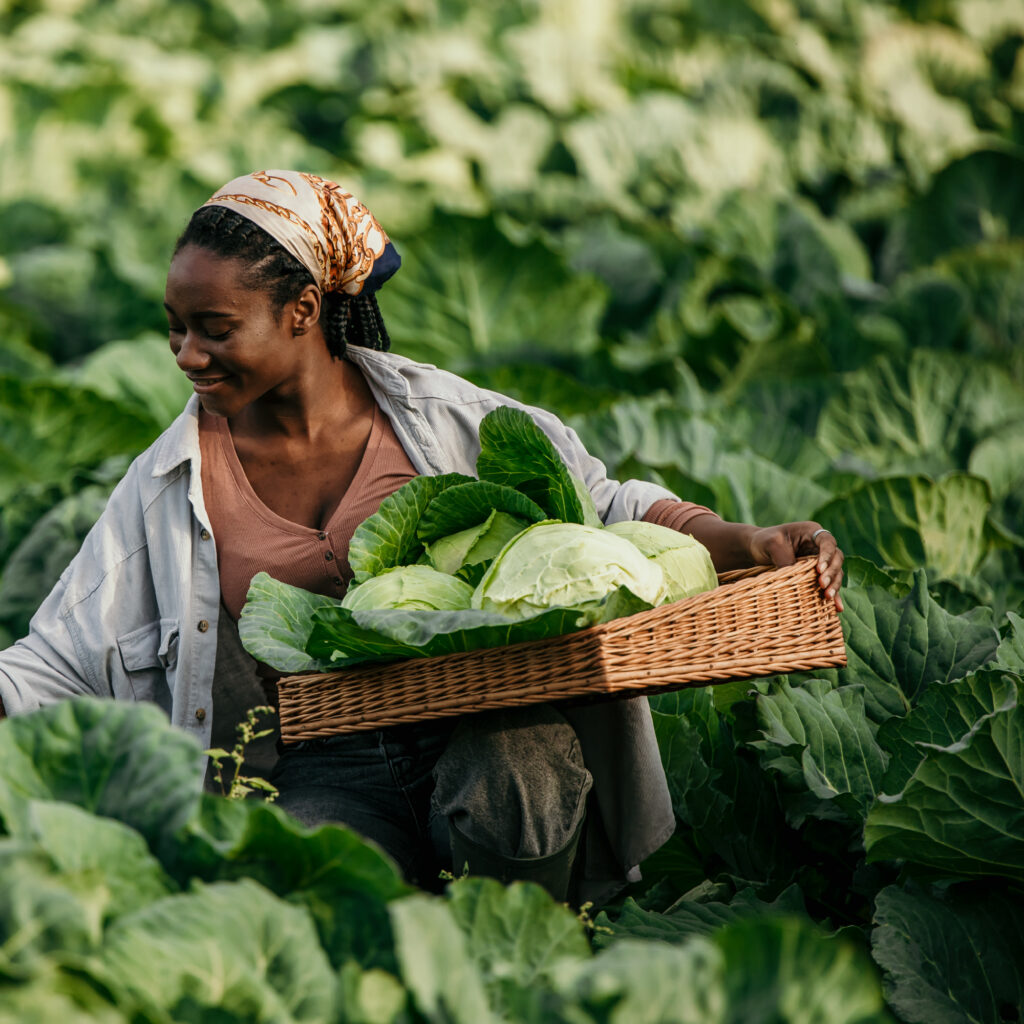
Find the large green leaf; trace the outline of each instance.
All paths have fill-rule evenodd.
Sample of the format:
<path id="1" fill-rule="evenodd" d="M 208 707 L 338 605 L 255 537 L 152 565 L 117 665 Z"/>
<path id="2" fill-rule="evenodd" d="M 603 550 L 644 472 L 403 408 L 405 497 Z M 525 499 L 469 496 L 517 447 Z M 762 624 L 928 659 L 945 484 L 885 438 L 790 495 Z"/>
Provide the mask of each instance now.
<path id="1" fill-rule="evenodd" d="M 171 1019 L 216 1020 L 231 1024 L 266 1022 L 325 1024 L 336 1019 L 336 977 L 319 943 L 313 923 L 305 909 L 287 904 L 253 881 L 243 881 L 205 886 L 197 884 L 190 893 L 168 896 L 117 920 L 108 928 L 99 961 L 107 972 L 143 1005 L 165 1011 Z"/>
<path id="2" fill-rule="evenodd" d="M 27 485 L 39 482 L 49 484 L 67 481 L 76 469 L 94 466 L 110 455 L 139 452 L 157 435 L 158 429 L 150 418 L 86 389 L 64 383 L 0 375 L 0 504 L 5 503 Z"/>
<path id="3" fill-rule="evenodd" d="M 205 793 L 199 814 L 190 821 L 167 856 L 168 868 L 183 881 L 194 876 L 210 882 L 251 878 L 291 902 L 306 905 L 315 921 L 324 951 L 335 966 L 354 959 L 364 966 L 393 967 L 393 942 L 385 903 L 412 892 L 394 863 L 379 848 L 345 827 L 327 824 L 311 830 L 303 827 L 276 806 L 258 801 L 236 801 Z"/>
<path id="4" fill-rule="evenodd" d="M 498 613 L 473 609 L 454 611 L 424 611 L 400 609 L 360 610 L 323 606 L 314 613 L 307 650 L 323 664 L 338 668 L 365 662 L 411 657 L 427 657 L 495 647 L 558 636 L 604 621 L 650 608 L 647 603 L 631 595 L 627 588 L 621 587 L 599 604 L 585 609 L 552 607 L 527 618 L 514 620 Z"/>
<path id="5" fill-rule="evenodd" d="M 931 597 L 925 572 L 914 572 L 910 589 L 882 573 L 865 573 L 863 560 L 851 559 L 851 568 L 863 581 L 853 581 L 844 592 L 845 611 L 842 617 L 848 660 L 847 666 L 836 673 L 836 681 L 863 686 L 867 713 L 877 723 L 891 716 L 904 716 L 932 683 L 946 683 L 960 679 L 991 660 L 999 640 L 988 610 L 979 607 L 956 616 L 946 611 Z"/>
<path id="6" fill-rule="evenodd" d="M 702 937 L 682 947 L 627 938 L 589 961 L 563 964 L 556 972 L 557 991 L 568 1011 L 557 1016 L 550 1014 L 549 1019 L 584 1024 L 724 1024 L 729 1020 L 729 1004 L 724 982 L 724 955 L 710 941 Z"/>
<path id="7" fill-rule="evenodd" d="M 799 1024 L 827 1021 L 837 1024 L 883 1024 L 891 1020 L 884 1007 L 880 983 L 866 953 L 845 935 L 828 936 L 803 919 L 756 915 L 727 924 L 710 937 L 696 936 L 681 946 L 626 939 L 587 962 L 567 965 L 559 972 L 559 993 L 575 1006 L 568 1020 L 604 1024 L 772 1024 L 777 1021 Z"/>
<path id="8" fill-rule="evenodd" d="M 48 972 L 37 972 L 31 982 L 6 986 L 0 1004 L 0 1024 L 51 1024 L 57 1020 L 64 1024 L 137 1024 L 137 1009 L 131 1005 L 118 1009 L 77 971 L 73 973 L 54 970 Z"/>
<path id="9" fill-rule="evenodd" d="M 538 241 L 518 248 L 496 231 L 491 221 L 439 215 L 420 236 L 399 241 L 404 267 L 381 295 L 382 310 L 396 348 L 412 358 L 439 363 L 457 371 L 526 354 L 559 353 L 586 356 L 596 347 L 598 320 L 606 304 L 605 288 L 592 278 L 571 275 L 559 257 Z"/>
<path id="10" fill-rule="evenodd" d="M 864 831 L 869 861 L 903 859 L 953 875 L 1003 877 L 1019 881 L 1024 880 L 1024 817 L 1019 796 L 1024 789 L 1024 706 L 1017 705 L 985 717 L 959 741 L 929 749 L 900 794 L 881 797 L 869 813 Z"/>
<path id="11" fill-rule="evenodd" d="M 499 1018 L 491 1011 L 480 969 L 470 951 L 468 941 L 449 908 L 442 902 L 423 896 L 412 896 L 389 905 L 396 942 L 396 951 L 403 979 L 420 1013 L 432 1024 L 495 1024 Z"/>
<path id="12" fill-rule="evenodd" d="M 811 517 L 812 513 L 830 498 L 832 492 L 809 477 L 799 458 L 795 470 L 761 456 L 761 431 L 751 427 L 750 445 L 726 432 L 725 427 L 705 417 L 683 415 L 669 403 L 625 400 L 590 417 L 577 417 L 572 421 L 590 449 L 619 472 L 637 473 L 636 463 L 658 470 L 656 479 L 685 499 L 707 504 L 726 519 L 765 525 Z"/>
<path id="13" fill-rule="evenodd" d="M 13 551 L 4 565 L 0 583 L 0 619 L 17 637 L 28 633 L 29 621 L 79 549 L 83 540 L 106 506 L 111 487 L 92 484 L 67 497 L 43 515 Z"/>
<path id="14" fill-rule="evenodd" d="M 178 366 L 169 350 L 166 337 L 148 334 L 132 340 L 109 342 L 92 352 L 70 375 L 79 386 L 88 388 L 124 406 L 133 408 L 150 419 L 157 428 L 164 428 L 181 412 L 193 392 L 192 384 Z"/>
<path id="15" fill-rule="evenodd" d="M 952 683 L 937 682 L 930 685 L 917 706 L 904 718 L 890 718 L 879 729 L 878 742 L 892 756 L 883 783 L 883 791 L 892 795 L 902 790 L 930 749 L 947 747 L 969 740 L 972 733 L 990 716 L 1016 706 L 1018 699 L 1017 686 L 1013 678 L 999 672 L 982 670 Z"/>
<path id="16" fill-rule="evenodd" d="M 448 889 L 448 903 L 452 914 L 466 938 L 469 952 L 480 971 L 494 1008 L 506 1018 L 517 1019 L 524 1010 L 523 991 L 550 985 L 549 974 L 559 960 L 587 960 L 592 954 L 578 917 L 566 905 L 557 903 L 539 886 L 525 883 L 505 886 L 491 879 L 470 877 L 455 881 Z M 528 999 L 524 1011 L 529 1012 Z"/>
<path id="17" fill-rule="evenodd" d="M 591 497 L 571 475 L 553 443 L 526 412 L 509 406 L 502 406 L 487 414 L 481 422 L 479 430 L 481 450 L 475 466 L 480 479 L 517 489 L 541 507 L 549 517 L 567 522 L 600 526 Z"/>
<path id="18" fill-rule="evenodd" d="M 917 349 L 905 363 L 885 358 L 847 377 L 842 390 L 829 401 L 818 423 L 818 441 L 832 457 L 851 455 L 879 471 L 940 474 L 948 470 L 968 468 L 975 445 L 988 438 L 1001 438 L 1009 424 L 1024 422 L 1024 389 L 1001 367 L 965 354 Z M 1004 451 L 1004 460 L 1013 455 Z M 987 455 L 986 464 L 994 459 Z"/>
<path id="19" fill-rule="evenodd" d="M 169 724 L 163 712 L 153 705 L 82 697 L 51 705 L 31 714 L 7 719 L 0 723 L 0 818 L 17 821 L 23 815 L 26 800 L 56 800 L 70 802 L 95 814 L 116 819 L 140 832 L 155 849 L 166 843 L 194 812 L 202 786 L 202 756 L 196 739 Z"/>
<path id="20" fill-rule="evenodd" d="M 828 525 L 844 551 L 869 558 L 879 565 L 903 569 L 927 567 L 936 571 L 940 577 L 971 576 L 993 545 L 985 525 L 990 503 L 990 493 L 986 482 L 969 474 L 954 473 L 935 481 L 923 476 L 896 476 L 866 483 L 820 507 L 812 518 Z"/>
<path id="21" fill-rule="evenodd" d="M 238 622 L 239 638 L 244 648 L 257 660 L 290 674 L 325 670 L 328 664 L 307 653 L 306 648 L 313 625 L 312 617 L 315 611 L 325 605 L 338 606 L 338 600 L 278 581 L 263 571 L 253 576 Z"/>
<path id="22" fill-rule="evenodd" d="M 424 544 L 485 522 L 495 509 L 530 523 L 540 521 L 547 516 L 542 508 L 519 491 L 490 481 L 479 480 L 450 487 L 438 494 L 425 509 L 417 528 L 417 535 Z"/>
<path id="23" fill-rule="evenodd" d="M 104 911 L 105 916 L 116 916 L 131 911 L 173 891 L 175 887 L 139 833 L 118 821 L 98 816 L 72 804 L 45 800 L 29 800 L 17 813 L 9 816 L 5 823 L 11 836 L 29 843 L 49 857 L 54 869 L 74 887 L 75 880 L 93 879 L 98 889 L 105 888 L 108 901 Z"/>
<path id="24" fill-rule="evenodd" d="M 802 896 L 797 886 L 790 886 L 770 903 L 758 899 L 753 888 L 743 889 L 727 902 L 714 900 L 700 901 L 685 896 L 660 913 L 643 909 L 633 898 L 627 898 L 614 919 L 605 911 L 596 918 L 595 945 L 601 949 L 628 939 L 639 939 L 682 944 L 695 935 L 711 935 L 720 927 L 742 918 L 758 915 L 780 916 L 788 914 L 799 915 L 805 913 Z"/>
<path id="25" fill-rule="evenodd" d="M 872 954 L 886 973 L 885 984 L 888 1002 L 906 1024 L 992 1024 L 1019 1019 L 1024 1000 L 1024 904 L 1019 895 L 986 881 L 932 892 L 917 886 L 888 886 L 880 891 L 875 902 Z"/>
<path id="26" fill-rule="evenodd" d="M 909 207 L 906 234 L 906 253 L 913 265 L 932 263 L 937 256 L 951 250 L 967 248 L 983 241 L 997 241 L 1024 236 L 1024 199 L 1014 190 L 1005 188 L 1005 184 L 1024 173 L 1024 160 L 1013 151 L 989 149 L 973 152 L 951 162 L 936 174 L 927 191 Z"/>
<path id="27" fill-rule="evenodd" d="M 357 526 L 350 541 L 348 558 L 355 582 L 360 583 L 386 569 L 416 562 L 423 553 L 423 545 L 417 533 L 422 516 L 434 498 L 450 487 L 473 482 L 473 478 L 462 474 L 453 473 L 434 476 L 416 476 L 382 501 L 377 511 Z"/>
<path id="28" fill-rule="evenodd" d="M 1024 618 L 1011 612 L 1007 615 L 1009 627 L 997 650 L 996 659 L 999 665 L 1020 674 L 1024 674 Z"/>
<path id="29" fill-rule="evenodd" d="M 713 688 L 695 688 L 652 698 L 653 720 L 675 813 L 686 828 L 682 831 L 706 861 L 711 858 L 740 879 L 764 882 L 790 877 L 794 868 L 795 854 L 773 778 L 761 768 L 755 752 L 734 737 L 733 730 L 715 707 Z"/>
<path id="30" fill-rule="evenodd" d="M 14 970 L 39 970 L 42 960 L 54 956 L 84 954 L 95 950 L 101 943 L 104 919 L 109 913 L 110 893 L 100 873 L 79 875 L 61 872 L 43 852 L 22 840 L 1 839 L 0 844 L 0 967 L 5 973 Z"/>
<path id="31" fill-rule="evenodd" d="M 801 797 L 791 805 L 795 823 L 800 824 L 804 814 L 822 814 L 818 801 L 834 802 L 848 815 L 862 821 L 880 789 L 889 758 L 876 739 L 877 728 L 866 715 L 863 692 L 859 688 L 846 686 L 834 688 L 826 681 L 812 679 L 797 689 L 786 682 L 773 683 L 769 691 L 757 697 L 758 717 L 764 739 L 752 744 L 761 750 L 765 765 L 780 772 Z M 830 816 L 835 812 L 827 809 L 823 816 Z M 815 802 L 802 799 L 811 794 Z"/>

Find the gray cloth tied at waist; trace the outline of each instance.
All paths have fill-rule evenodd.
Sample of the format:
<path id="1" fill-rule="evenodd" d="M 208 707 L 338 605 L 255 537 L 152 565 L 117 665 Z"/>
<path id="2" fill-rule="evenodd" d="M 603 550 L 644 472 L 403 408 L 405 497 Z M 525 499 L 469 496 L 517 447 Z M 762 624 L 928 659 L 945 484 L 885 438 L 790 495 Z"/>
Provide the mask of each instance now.
<path id="1" fill-rule="evenodd" d="M 563 715 L 548 705 L 502 710 L 466 716 L 460 723 L 434 768 L 435 788 L 432 800 L 437 813 L 449 820 L 473 842 L 503 856 L 513 858 L 543 858 L 562 850 L 578 830 L 585 814 L 593 777 L 584 764 L 578 737 Z"/>

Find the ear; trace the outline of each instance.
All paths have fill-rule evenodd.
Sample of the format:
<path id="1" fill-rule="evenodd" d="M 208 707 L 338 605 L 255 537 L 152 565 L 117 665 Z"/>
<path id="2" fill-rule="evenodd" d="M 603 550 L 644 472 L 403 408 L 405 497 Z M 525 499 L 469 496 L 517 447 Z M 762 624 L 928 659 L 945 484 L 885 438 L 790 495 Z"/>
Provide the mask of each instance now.
<path id="1" fill-rule="evenodd" d="M 313 284 L 308 284 L 288 308 L 293 336 L 299 336 L 307 333 L 316 326 L 320 319 L 322 304 L 322 298 L 319 288 Z"/>

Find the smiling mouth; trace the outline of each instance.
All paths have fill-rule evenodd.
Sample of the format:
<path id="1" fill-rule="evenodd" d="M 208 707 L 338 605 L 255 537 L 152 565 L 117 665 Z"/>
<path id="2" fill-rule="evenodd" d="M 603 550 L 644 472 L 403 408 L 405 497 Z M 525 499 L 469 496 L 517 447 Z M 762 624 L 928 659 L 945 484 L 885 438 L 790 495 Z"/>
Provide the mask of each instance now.
<path id="1" fill-rule="evenodd" d="M 230 378 L 227 374 L 223 376 L 197 377 L 189 376 L 188 378 L 193 385 L 194 390 L 198 391 L 210 388 L 226 381 Z"/>

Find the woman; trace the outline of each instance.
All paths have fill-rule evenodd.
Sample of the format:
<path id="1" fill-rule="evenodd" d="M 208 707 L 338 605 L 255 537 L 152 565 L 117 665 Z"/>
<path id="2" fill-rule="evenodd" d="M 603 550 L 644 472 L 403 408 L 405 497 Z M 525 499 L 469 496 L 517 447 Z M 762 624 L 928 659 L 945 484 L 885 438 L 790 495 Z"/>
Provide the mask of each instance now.
<path id="1" fill-rule="evenodd" d="M 393 354 L 373 293 L 399 267 L 398 255 L 369 211 L 334 182 L 292 171 L 263 171 L 230 181 L 194 215 L 174 251 L 165 296 L 172 352 L 197 393 L 180 417 L 134 462 L 80 551 L 32 621 L 30 635 L 0 654 L 0 699 L 9 714 L 79 694 L 154 701 L 203 744 L 253 664 L 239 654 L 236 623 L 251 576 L 258 570 L 319 593 L 342 594 L 349 578 L 347 548 L 352 531 L 384 498 L 417 473 L 474 472 L 478 423 L 494 406 L 516 403 L 437 369 Z M 645 699 L 638 698 L 557 711 L 546 707 L 359 734 L 285 748 L 272 774 L 282 805 L 306 823 L 341 820 L 382 844 L 410 878 L 429 886 L 448 862 L 505 878 L 532 877 L 564 896 L 573 870 L 576 898 L 600 898 L 636 875 L 636 866 L 672 834 L 674 820 Z M 555 444 L 573 474 L 585 481 L 605 522 L 643 518 L 689 532 L 708 548 L 719 571 L 752 564 L 789 564 L 799 555 L 818 553 L 820 583 L 839 608 L 843 557 L 830 534 L 811 521 L 764 528 L 728 523 L 650 483 L 611 481 L 570 430 L 543 409 L 528 411 Z"/>

